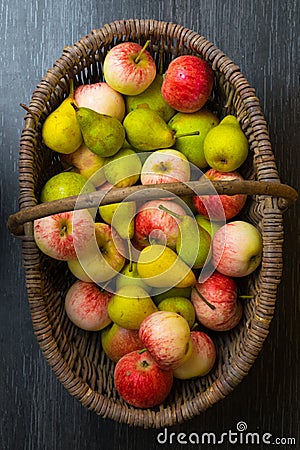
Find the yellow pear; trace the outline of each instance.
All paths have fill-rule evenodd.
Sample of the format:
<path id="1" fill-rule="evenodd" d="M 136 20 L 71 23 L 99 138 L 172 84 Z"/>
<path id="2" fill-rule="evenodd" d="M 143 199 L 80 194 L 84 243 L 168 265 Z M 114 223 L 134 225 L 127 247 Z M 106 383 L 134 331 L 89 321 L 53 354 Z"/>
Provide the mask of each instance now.
<path id="1" fill-rule="evenodd" d="M 158 244 L 154 244 L 146 247 L 141 251 L 137 263 L 137 269 L 140 276 L 147 284 L 153 287 L 163 287 L 167 288 L 178 287 L 182 288 L 196 285 L 196 278 L 193 272 L 190 268 L 171 248 Z"/>
<path id="2" fill-rule="evenodd" d="M 73 83 L 71 83 L 69 96 L 46 118 L 42 128 L 42 137 L 45 145 L 54 151 L 64 154 L 71 154 L 79 148 L 83 141 L 82 133 L 77 120 L 75 111 L 71 104 L 74 103 L 74 92 Z"/>

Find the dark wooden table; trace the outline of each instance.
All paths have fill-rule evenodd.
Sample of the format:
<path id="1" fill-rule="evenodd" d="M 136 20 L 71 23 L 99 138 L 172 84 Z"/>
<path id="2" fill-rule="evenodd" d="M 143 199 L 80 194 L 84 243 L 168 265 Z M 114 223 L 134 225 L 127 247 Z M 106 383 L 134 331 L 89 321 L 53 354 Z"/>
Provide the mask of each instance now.
<path id="1" fill-rule="evenodd" d="M 1 251 L 0 410 L 0 450 L 18 450 L 151 449 L 169 446 L 158 443 L 158 433 L 165 430 L 145 430 L 133 428 L 100 418 L 82 407 L 57 381 L 41 354 L 34 335 L 27 301 L 20 242 L 9 235 L 6 226 L 7 216 L 18 210 L 18 162 L 19 140 L 23 124 L 24 112 L 18 104 L 28 104 L 33 90 L 46 71 L 60 55 L 64 46 L 73 43 L 90 31 L 116 19 L 137 18 L 151 18 L 176 22 L 196 31 L 217 45 L 239 66 L 251 85 L 255 87 L 268 123 L 275 156 L 283 182 L 299 189 L 299 109 L 299 2 L 295 0 L 191 0 L 184 2 L 173 0 L 145 2 L 112 0 L 108 1 L 55 0 L 2 0 L 0 9 L 1 43 L 1 154 Z M 233 444 L 235 436 L 229 434 L 237 431 L 238 422 L 244 421 L 248 431 L 258 433 L 261 441 L 264 434 L 269 433 L 266 439 L 273 443 L 278 438 L 278 448 L 300 448 L 299 411 L 299 257 L 299 202 L 285 213 L 284 275 L 279 290 L 276 312 L 264 347 L 250 373 L 232 394 L 198 417 L 186 423 L 169 429 L 167 441 L 173 440 L 173 448 L 197 448 L 189 442 L 190 433 L 215 433 L 219 439 L 222 433 L 228 434 L 220 448 L 268 448 L 267 444 L 245 446 L 240 442 Z M 204 443 L 200 448 L 213 448 Z"/>

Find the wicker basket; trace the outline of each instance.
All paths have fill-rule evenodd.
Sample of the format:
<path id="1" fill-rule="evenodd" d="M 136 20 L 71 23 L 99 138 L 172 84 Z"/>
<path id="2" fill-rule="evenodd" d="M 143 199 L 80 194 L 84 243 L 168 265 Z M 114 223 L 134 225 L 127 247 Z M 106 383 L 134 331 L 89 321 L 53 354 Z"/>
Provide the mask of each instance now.
<path id="1" fill-rule="evenodd" d="M 281 184 L 271 148 L 266 122 L 254 91 L 236 65 L 221 51 L 199 34 L 175 24 L 150 20 L 133 20 L 116 21 L 92 32 L 71 46 L 66 47 L 61 55 L 35 89 L 26 116 L 20 143 L 20 211 L 9 217 L 8 224 L 11 233 L 23 239 L 22 249 L 29 303 L 34 331 L 43 354 L 55 374 L 67 390 L 86 407 L 103 417 L 136 426 L 157 428 L 180 423 L 197 415 L 228 395 L 246 376 L 258 355 L 268 334 L 270 322 L 274 313 L 278 285 L 282 275 L 283 212 L 297 198 L 297 194 L 291 187 Z M 219 193 L 245 192 L 249 194 L 245 217 L 261 231 L 263 238 L 263 257 L 261 267 L 247 279 L 247 290 L 254 298 L 245 301 L 243 317 L 239 325 L 231 331 L 217 334 L 213 337 L 217 347 L 217 363 L 209 375 L 194 380 L 182 381 L 176 380 L 170 395 L 164 404 L 156 408 L 143 410 L 129 406 L 119 397 L 114 387 L 113 378 L 114 363 L 109 360 L 102 350 L 99 333 L 81 331 L 67 319 L 64 309 L 64 296 L 73 279 L 69 274 L 66 264 L 48 258 L 39 251 L 33 239 L 33 219 L 62 210 L 73 209 L 75 200 L 71 197 L 65 202 L 58 201 L 38 206 L 39 193 L 44 183 L 61 169 L 57 155 L 44 147 L 41 137 L 41 128 L 45 119 L 69 93 L 70 79 L 74 80 L 75 85 L 102 81 L 102 64 L 107 51 L 121 41 L 135 41 L 142 44 L 149 39 L 150 43 L 149 50 L 153 55 L 158 66 L 166 67 L 174 57 L 184 54 L 195 54 L 201 56 L 211 64 L 215 72 L 215 85 L 209 107 L 221 118 L 226 114 L 236 115 L 248 139 L 250 147 L 249 156 L 241 171 L 248 181 L 236 184 L 233 191 L 223 182 L 216 183 L 215 187 Z M 97 203 L 96 197 L 92 195 L 84 198 L 82 204 L 86 207 Z M 126 189 L 117 192 L 110 200 L 117 201 L 126 195 Z"/>

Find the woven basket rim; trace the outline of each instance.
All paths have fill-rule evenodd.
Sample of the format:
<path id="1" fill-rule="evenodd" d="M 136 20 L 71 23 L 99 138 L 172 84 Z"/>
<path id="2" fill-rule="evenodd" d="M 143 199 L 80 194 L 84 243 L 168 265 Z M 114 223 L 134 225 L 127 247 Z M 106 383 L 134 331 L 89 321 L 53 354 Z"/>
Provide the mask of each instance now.
<path id="1" fill-rule="evenodd" d="M 45 309 L 42 289 L 38 286 L 39 276 L 39 261 L 40 255 L 33 238 L 32 223 L 26 223 L 22 250 L 24 265 L 29 293 L 29 301 L 34 330 L 44 357 L 57 377 L 70 393 L 84 405 L 104 418 L 108 418 L 132 425 L 157 428 L 180 423 L 197 415 L 228 395 L 240 383 L 250 370 L 259 353 L 268 334 L 275 307 L 277 287 L 281 279 L 282 267 L 278 267 L 274 278 L 274 265 L 272 254 L 275 239 L 277 256 L 280 261 L 282 254 L 282 210 L 278 205 L 278 199 L 262 195 L 255 197 L 261 221 L 264 245 L 263 254 L 262 278 L 268 287 L 262 286 L 256 300 L 256 307 L 253 319 L 247 326 L 246 338 L 228 370 L 212 383 L 210 389 L 198 394 L 184 405 L 178 405 L 171 415 L 162 408 L 158 411 L 141 410 L 121 405 L 99 393 L 94 391 L 67 366 L 51 334 L 51 327 Z M 244 123 L 250 124 L 252 129 L 251 135 L 258 149 L 255 159 L 258 180 L 281 183 L 272 150 L 266 122 L 254 90 L 240 71 L 239 67 L 213 44 L 194 31 L 174 23 L 149 19 L 131 19 L 111 22 L 81 38 L 71 46 L 65 47 L 61 56 L 47 72 L 35 89 L 26 115 L 20 143 L 20 209 L 37 205 L 34 193 L 34 181 L 29 179 L 33 189 L 28 189 L 28 178 L 24 178 L 28 172 L 28 161 L 33 158 L 33 148 L 39 120 L 55 88 L 74 66 L 74 62 L 83 57 L 88 58 L 89 54 L 102 45 L 109 45 L 124 37 L 134 40 L 146 36 L 154 39 L 157 35 L 171 37 L 178 46 L 186 45 L 189 51 L 200 55 L 210 62 L 214 70 L 220 72 L 233 87 L 240 97 L 245 111 Z M 269 230 L 267 237 L 263 229 Z"/>

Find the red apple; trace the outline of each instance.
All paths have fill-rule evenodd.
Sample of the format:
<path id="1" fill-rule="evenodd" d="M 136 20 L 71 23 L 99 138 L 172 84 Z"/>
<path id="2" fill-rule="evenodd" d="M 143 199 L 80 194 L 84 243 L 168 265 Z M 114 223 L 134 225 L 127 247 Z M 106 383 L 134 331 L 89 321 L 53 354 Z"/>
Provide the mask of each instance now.
<path id="1" fill-rule="evenodd" d="M 77 258 L 77 251 L 88 251 L 93 244 L 95 239 L 94 226 L 94 222 L 90 213 L 86 210 L 77 210 L 75 211 L 65 212 L 52 215 L 41 218 L 34 221 L 34 235 L 35 241 L 40 250 L 47 255 L 55 259 L 65 261 L 73 260 Z"/>
<path id="2" fill-rule="evenodd" d="M 162 149 L 154 151 L 150 154 L 143 164 L 140 177 L 142 185 L 167 183 L 178 182 L 187 182 L 190 178 L 190 164 L 186 157 L 179 151 L 172 149 Z"/>
<path id="3" fill-rule="evenodd" d="M 207 62 L 199 57 L 191 55 L 184 55 L 176 58 L 169 64 L 162 86 L 162 95 L 165 101 L 174 109 L 181 112 L 192 113 L 202 108 L 207 101 L 212 91 L 214 78 L 213 70 Z"/>
<path id="4" fill-rule="evenodd" d="M 191 299 L 195 309 L 196 317 L 200 323 L 209 329 L 217 331 L 226 331 L 231 329 L 237 325 L 241 318 L 242 312 L 242 307 L 237 297 L 237 285 L 234 279 L 219 273 L 216 271 L 207 279 L 201 283 L 198 282 L 192 290 Z"/>
<path id="5" fill-rule="evenodd" d="M 110 324 L 111 320 L 108 314 L 108 304 L 112 296 L 112 293 L 101 289 L 95 284 L 77 280 L 69 289 L 65 298 L 65 309 L 69 318 L 75 325 L 84 330 L 91 331 L 97 331 L 101 330 Z"/>
<path id="6" fill-rule="evenodd" d="M 98 155 L 93 152 L 83 143 L 75 152 L 68 154 L 60 154 L 60 158 L 63 168 L 79 173 L 92 182 L 95 187 L 100 186 L 104 184 L 106 180 L 103 168 L 106 160 L 105 158 Z"/>
<path id="7" fill-rule="evenodd" d="M 212 241 L 212 261 L 215 268 L 223 274 L 234 277 L 243 277 L 248 275 L 254 271 L 260 264 L 262 257 L 262 252 L 263 246 L 261 233 L 255 226 L 245 221 L 233 221 L 222 226 L 216 233 Z"/>
<path id="8" fill-rule="evenodd" d="M 101 333 L 101 339 L 102 347 L 107 356 L 113 361 L 117 362 L 120 358 L 126 354 L 136 350 L 141 350 L 144 346 L 140 339 L 138 330 L 126 329 L 114 323 L 109 327 L 105 328 Z"/>
<path id="9" fill-rule="evenodd" d="M 215 195 L 206 195 L 194 196 L 193 199 L 194 206 L 198 213 L 213 220 L 227 220 L 232 218 L 238 214 L 244 206 L 247 199 L 247 195 L 243 194 L 231 195 L 233 196 L 225 195 Z M 223 180 L 227 181 L 234 180 L 243 180 L 243 177 L 237 172 L 220 172 L 214 169 L 210 169 L 202 176 L 201 176 L 199 181 L 208 179 L 209 180 Z"/>
<path id="10" fill-rule="evenodd" d="M 173 375 L 177 378 L 182 379 L 188 379 L 208 374 L 213 367 L 216 359 L 216 349 L 214 343 L 210 337 L 206 333 L 199 331 L 191 331 L 192 351 L 191 355 L 188 356 L 187 360 L 176 369 L 173 371 Z"/>
<path id="11" fill-rule="evenodd" d="M 175 249 L 179 233 L 178 220 L 170 214 L 160 209 L 159 206 L 162 205 L 169 210 L 179 215 L 186 215 L 185 210 L 176 202 L 169 200 L 151 200 L 140 207 L 135 217 L 135 223 L 134 242 L 138 248 L 143 248 L 154 242 L 165 244 L 171 248 Z"/>
<path id="12" fill-rule="evenodd" d="M 114 381 L 116 389 L 122 398 L 129 404 L 138 408 L 149 408 L 161 404 L 170 393 L 173 383 L 173 372 L 170 370 L 162 370 L 153 359 L 146 349 L 141 351 L 134 351 L 125 355 L 117 362 L 114 373 Z"/>
<path id="13" fill-rule="evenodd" d="M 151 314 L 144 319 L 140 326 L 139 335 L 144 345 L 157 363 L 161 368 L 167 370 L 174 369 L 180 366 L 187 354 L 187 353 L 191 351 L 190 338 L 190 328 L 187 321 L 180 315 L 174 312 L 164 311 L 158 311 Z"/>
<path id="14" fill-rule="evenodd" d="M 94 282 L 98 284 L 108 281 L 117 275 L 123 267 L 125 263 L 125 247 L 123 241 L 113 227 L 104 223 L 99 222 L 94 224 L 95 234 L 94 245 L 89 248 L 90 249 L 83 247 L 77 250 L 77 258 L 70 261 L 68 261 L 68 267 L 75 277 L 86 282 Z"/>
<path id="15" fill-rule="evenodd" d="M 118 92 L 113 89 L 105 82 L 99 82 L 91 84 L 85 84 L 77 87 L 74 93 L 75 101 L 78 107 L 85 107 L 93 110 L 101 114 L 110 115 L 108 116 L 116 117 L 119 121 L 123 120 L 125 113 L 125 102 L 123 96 Z"/>
<path id="16" fill-rule="evenodd" d="M 105 81 L 114 89 L 124 95 L 137 95 L 144 91 L 152 82 L 156 75 L 156 66 L 153 58 L 149 52 L 145 50 L 145 49 L 149 42 L 147 40 L 147 44 L 143 47 L 137 43 L 131 42 L 123 42 L 113 47 L 108 53 L 105 58 L 103 66 L 103 70 Z"/>

